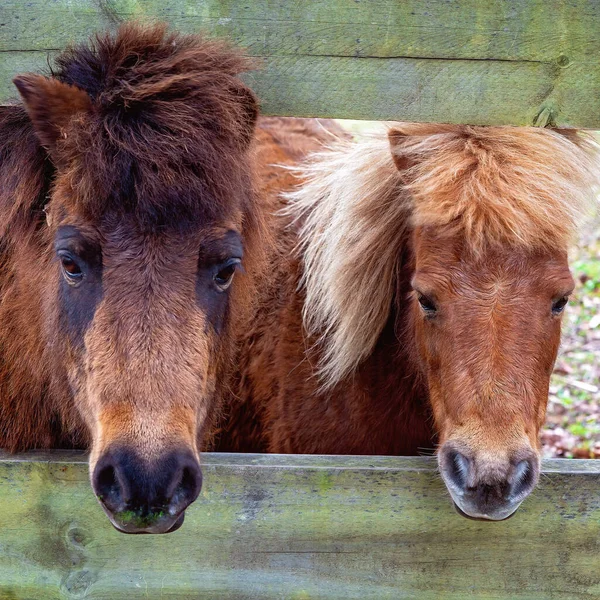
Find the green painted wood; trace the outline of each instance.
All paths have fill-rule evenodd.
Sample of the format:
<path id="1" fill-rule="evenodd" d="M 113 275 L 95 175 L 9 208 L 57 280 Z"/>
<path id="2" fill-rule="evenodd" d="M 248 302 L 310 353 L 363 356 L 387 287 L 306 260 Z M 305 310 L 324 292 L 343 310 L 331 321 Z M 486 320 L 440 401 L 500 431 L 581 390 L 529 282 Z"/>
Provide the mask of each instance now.
<path id="1" fill-rule="evenodd" d="M 579 600 L 600 598 L 600 461 L 546 461 L 540 486 L 508 522 L 486 523 L 464 519 L 455 513 L 431 458 L 345 457 L 204 454 L 204 489 L 178 532 L 161 536 L 126 536 L 113 530 L 90 490 L 85 456 L 62 452 L 0 457 L 0 598 L 26 600 L 89 599 L 306 599 L 310 598 L 456 600 L 472 598 L 494 600 Z"/>
<path id="2" fill-rule="evenodd" d="M 211 34 L 228 36 L 247 48 L 251 55 L 262 58 L 265 69 L 247 77 L 261 98 L 267 114 L 369 119 L 389 119 L 519 125 L 555 123 L 600 129 L 600 3 L 594 0 L 410 0 L 340 0 L 291 2 L 283 0 L 1 0 L 0 7 L 0 102 L 15 96 L 9 80 L 18 72 L 45 67 L 48 57 L 71 42 L 83 40 L 95 31 L 113 27 L 120 21 L 132 18 L 159 18 L 184 31 L 208 30 Z"/>

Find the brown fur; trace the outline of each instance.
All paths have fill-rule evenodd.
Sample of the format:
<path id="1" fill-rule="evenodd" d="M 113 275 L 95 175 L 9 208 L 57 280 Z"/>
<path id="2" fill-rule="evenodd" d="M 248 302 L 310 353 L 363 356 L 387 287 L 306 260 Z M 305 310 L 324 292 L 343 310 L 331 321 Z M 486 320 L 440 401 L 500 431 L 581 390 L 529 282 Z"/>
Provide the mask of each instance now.
<path id="1" fill-rule="evenodd" d="M 303 158 L 327 145 L 350 139 L 350 135 L 334 121 L 326 119 L 314 119 L 262 117 L 256 132 L 258 180 L 262 192 L 265 213 L 273 216 L 270 242 L 265 241 L 268 257 L 264 273 L 257 281 L 258 298 L 260 302 L 255 303 L 256 312 L 251 317 L 247 324 L 238 330 L 238 342 L 244 350 L 237 355 L 235 372 L 237 377 L 252 373 L 255 360 L 260 360 L 278 348 L 274 340 L 277 336 L 276 330 L 279 326 L 277 307 L 288 290 L 286 286 L 291 272 L 280 273 L 280 268 L 288 268 L 288 262 L 293 256 L 294 234 L 286 229 L 287 218 L 274 217 L 284 204 L 280 194 L 283 190 L 290 190 L 298 184 L 298 178 L 294 169 Z M 214 432 L 215 441 L 210 447 L 224 452 L 250 448 L 254 451 L 263 451 L 267 448 L 259 441 L 249 443 L 260 435 L 261 428 L 254 410 L 250 410 L 250 400 L 248 395 L 268 399 L 273 393 L 271 377 L 259 378 L 233 382 L 229 392 L 234 396 L 227 401 L 225 424 Z M 263 327 L 270 329 L 269 335 L 263 335 Z M 256 330 L 257 318 L 260 328 Z"/>

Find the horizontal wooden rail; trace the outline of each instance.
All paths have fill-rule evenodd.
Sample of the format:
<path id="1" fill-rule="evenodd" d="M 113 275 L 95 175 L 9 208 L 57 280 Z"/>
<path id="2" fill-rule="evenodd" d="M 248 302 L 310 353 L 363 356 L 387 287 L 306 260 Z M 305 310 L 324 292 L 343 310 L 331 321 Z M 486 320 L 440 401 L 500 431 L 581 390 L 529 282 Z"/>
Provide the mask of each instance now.
<path id="1" fill-rule="evenodd" d="M 44 69 L 51 56 L 71 42 L 83 40 L 96 31 L 115 27 L 118 22 L 133 18 L 161 19 L 186 32 L 203 29 L 215 35 L 227 36 L 246 47 L 252 55 L 263 59 L 264 68 L 247 77 L 258 93 L 268 114 L 368 119 L 394 119 L 481 124 L 561 124 L 600 129 L 600 3 L 593 0 L 400 0 L 308 0 L 300 2 L 273 0 L 1 0 L 0 5 L 0 103 L 16 95 L 10 80 L 18 72 Z"/>
<path id="2" fill-rule="evenodd" d="M 164 536 L 129 536 L 115 532 L 93 496 L 88 479 L 86 459 L 82 454 L 59 452 L 50 454 L 0 455 L 0 598 L 25 600 L 90 599 L 300 599 L 375 599 L 464 600 L 470 598 L 494 600 L 578 600 L 600 598 L 600 461 L 547 460 L 539 487 L 510 520 L 497 523 L 472 521 L 456 515 L 431 458 L 342 457 L 204 454 L 204 488 L 198 501 L 189 509 L 182 529 Z"/>

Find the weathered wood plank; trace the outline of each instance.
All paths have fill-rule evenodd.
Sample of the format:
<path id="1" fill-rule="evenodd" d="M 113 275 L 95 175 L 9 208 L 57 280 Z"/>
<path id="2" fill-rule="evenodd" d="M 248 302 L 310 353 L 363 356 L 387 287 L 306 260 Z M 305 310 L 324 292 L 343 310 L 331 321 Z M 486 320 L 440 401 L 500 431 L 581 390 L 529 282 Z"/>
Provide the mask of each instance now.
<path id="1" fill-rule="evenodd" d="M 600 3 L 590 0 L 525 0 L 520 2 L 465 0 L 416 0 L 401 2 L 394 0 L 343 0 L 292 2 L 281 0 L 105 0 L 4 0 L 0 5 L 0 102 L 15 96 L 9 81 L 19 71 L 44 67 L 48 55 L 74 41 L 84 40 L 95 31 L 112 27 L 129 18 L 159 18 L 184 31 L 207 30 L 216 35 L 224 35 L 247 47 L 251 55 L 263 58 L 266 69 L 248 77 L 263 101 L 265 113 L 273 114 L 348 118 L 391 119 L 525 125 L 534 123 L 540 113 L 555 123 L 600 128 Z"/>
<path id="2" fill-rule="evenodd" d="M 522 600 L 581 600 L 600 596 L 600 461 L 547 461 L 540 486 L 511 520 L 495 524 L 470 521 L 455 515 L 432 459 L 419 458 L 204 455 L 205 488 L 178 532 L 164 536 L 126 536 L 113 530 L 92 495 L 84 456 L 69 453 L 35 454 L 18 457 L 0 456 L 0 597 L 24 600 L 86 598 L 109 600 L 147 598 L 221 598 L 264 599 L 287 598 L 381 598 L 433 600 L 499 599 Z"/>

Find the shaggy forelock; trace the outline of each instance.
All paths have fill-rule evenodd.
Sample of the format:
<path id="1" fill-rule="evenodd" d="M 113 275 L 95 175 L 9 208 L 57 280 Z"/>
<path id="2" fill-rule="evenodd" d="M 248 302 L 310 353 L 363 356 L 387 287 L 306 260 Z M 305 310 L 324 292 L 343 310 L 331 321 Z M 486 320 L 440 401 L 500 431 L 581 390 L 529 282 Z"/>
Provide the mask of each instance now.
<path id="1" fill-rule="evenodd" d="M 227 206 L 241 191 L 249 189 L 246 161 L 242 157 L 252 137 L 256 107 L 254 95 L 237 77 L 239 73 L 252 67 L 250 60 L 224 42 L 204 39 L 200 36 L 168 33 L 164 25 L 141 26 L 137 23 L 121 26 L 116 35 L 98 36 L 92 44 L 73 47 L 61 54 L 56 61 L 55 78 L 86 91 L 92 100 L 92 112 L 74 120 L 70 139 L 65 140 L 59 150 L 65 153 L 77 204 L 88 216 L 101 215 L 109 211 L 134 212 L 142 222 L 152 226 L 173 220 L 206 218 L 230 211 Z"/>
<path id="2" fill-rule="evenodd" d="M 394 130 L 398 135 L 393 153 L 408 164 L 404 177 L 413 198 L 413 226 L 448 226 L 448 233 L 460 233 L 474 252 L 483 251 L 488 244 L 521 246 L 526 249 L 550 249 L 565 248 L 574 241 L 578 227 L 594 209 L 594 197 L 591 192 L 598 179 L 597 146 L 590 137 L 573 130 L 552 130 L 539 128 L 447 126 L 401 124 Z"/>
<path id="3" fill-rule="evenodd" d="M 476 257 L 489 245 L 517 245 L 526 251 L 539 249 L 566 250 L 574 238 L 582 219 L 593 210 L 595 185 L 598 181 L 598 148 L 588 137 L 577 132 L 527 128 L 397 124 L 391 134 L 395 155 L 408 168 L 400 174 L 394 163 L 388 140 L 384 135 L 353 143 L 346 141 L 312 157 L 299 171 L 303 185 L 289 196 L 288 212 L 299 226 L 299 251 L 305 267 L 302 282 L 306 295 L 303 317 L 307 330 L 318 338 L 322 352 L 319 372 L 324 387 L 330 387 L 349 375 L 371 352 L 389 316 L 395 286 L 399 257 L 406 245 L 409 231 L 416 226 L 434 226 L 440 234 L 461 235 Z"/>

